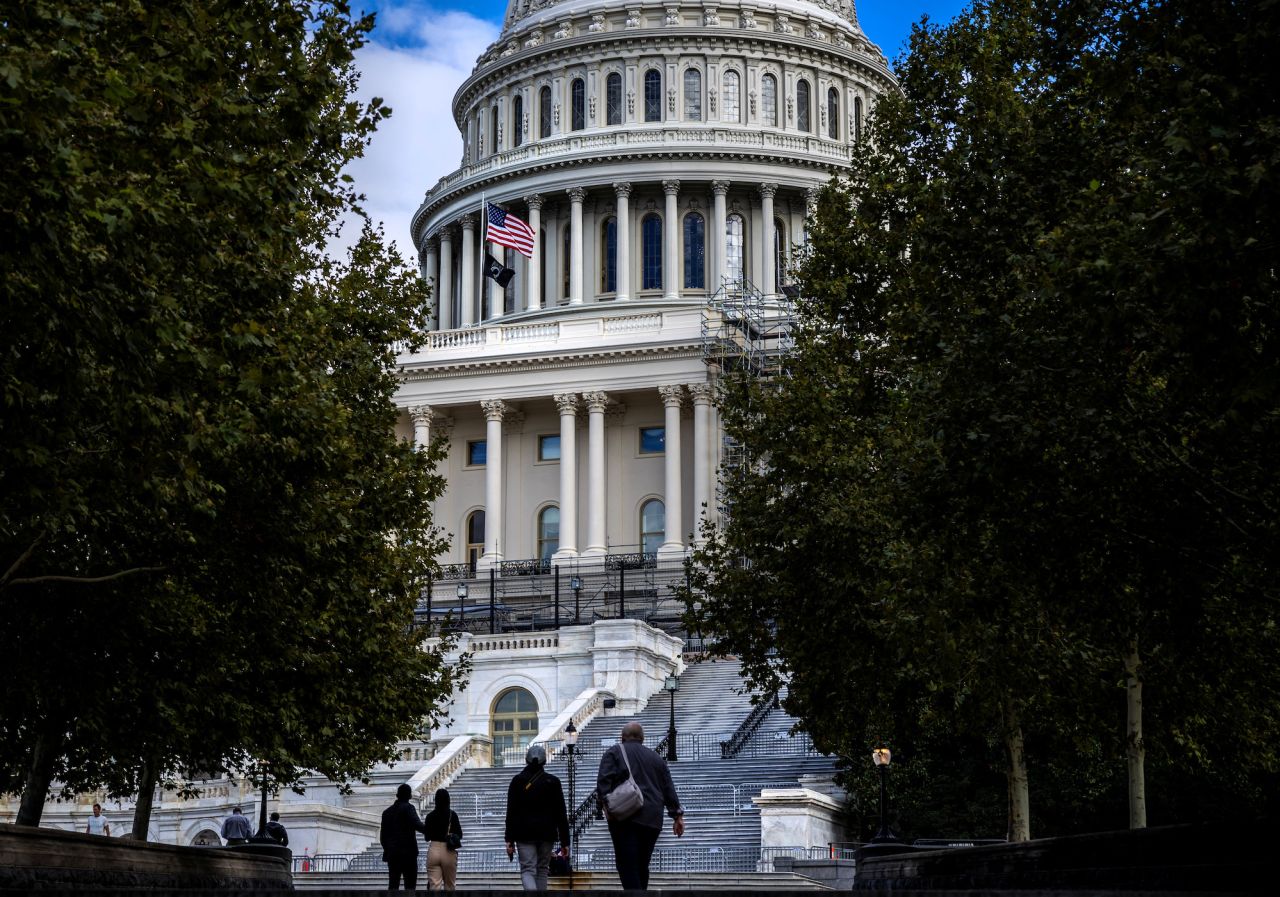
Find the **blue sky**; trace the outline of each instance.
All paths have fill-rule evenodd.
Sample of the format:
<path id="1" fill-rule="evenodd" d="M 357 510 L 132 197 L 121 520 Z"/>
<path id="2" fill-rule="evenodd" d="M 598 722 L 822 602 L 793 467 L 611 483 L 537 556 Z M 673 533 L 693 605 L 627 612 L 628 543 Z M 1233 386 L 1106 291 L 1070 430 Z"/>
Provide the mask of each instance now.
<path id="1" fill-rule="evenodd" d="M 454 92 L 474 66 L 476 58 L 498 37 L 507 5 L 505 0 L 479 0 L 470 4 L 413 0 L 353 0 L 353 8 L 376 12 L 377 22 L 369 44 L 358 53 L 357 64 L 361 71 L 360 98 L 382 97 L 393 110 L 392 118 L 380 127 L 363 158 L 353 163 L 349 170 L 366 199 L 366 209 L 374 220 L 383 222 L 388 237 L 398 243 L 405 255 L 412 256 L 408 225 L 426 190 L 459 165 L 462 143 L 453 123 L 450 106 Z M 958 0 L 858 0 L 858 18 L 864 32 L 892 61 L 903 52 L 913 23 L 925 15 L 938 22 L 949 20 L 967 4 Z"/>

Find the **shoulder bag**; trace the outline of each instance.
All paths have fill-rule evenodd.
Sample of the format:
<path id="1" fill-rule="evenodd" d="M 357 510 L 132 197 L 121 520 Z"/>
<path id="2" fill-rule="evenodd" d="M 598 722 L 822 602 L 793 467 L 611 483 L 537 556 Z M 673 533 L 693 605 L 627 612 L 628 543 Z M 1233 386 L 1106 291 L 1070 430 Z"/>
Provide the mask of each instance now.
<path id="1" fill-rule="evenodd" d="M 625 820 L 633 816 L 643 807 L 644 801 L 643 795 L 633 776 L 625 749 L 625 744 L 619 743 L 618 747 L 627 769 L 628 778 L 606 795 L 605 802 L 610 818 L 621 820 Z"/>
<path id="2" fill-rule="evenodd" d="M 445 842 L 448 850 L 452 852 L 458 851 L 461 845 L 461 836 L 457 834 L 452 833 L 451 829 L 452 825 L 453 812 L 450 810 L 449 820 L 447 826 L 446 838 Z"/>

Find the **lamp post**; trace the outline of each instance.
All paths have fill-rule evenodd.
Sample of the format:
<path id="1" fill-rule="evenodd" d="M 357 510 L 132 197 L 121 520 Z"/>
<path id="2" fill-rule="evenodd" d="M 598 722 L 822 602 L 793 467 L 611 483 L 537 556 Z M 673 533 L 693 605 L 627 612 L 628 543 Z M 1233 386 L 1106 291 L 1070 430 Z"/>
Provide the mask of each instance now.
<path id="1" fill-rule="evenodd" d="M 879 773 L 880 781 L 880 826 L 879 830 L 873 839 L 871 843 L 884 843 L 888 842 L 897 843 L 898 840 L 888 826 L 886 809 L 887 795 L 887 777 L 891 759 L 891 751 L 886 745 L 872 750 L 872 760 Z"/>
<path id="2" fill-rule="evenodd" d="M 575 607 L 574 622 L 576 626 L 580 621 L 580 594 L 582 587 L 582 581 L 580 577 L 575 575 L 571 579 L 571 587 L 574 593 L 574 609 Z"/>
<path id="3" fill-rule="evenodd" d="M 563 732 L 566 746 L 568 759 L 568 774 L 570 815 L 569 826 L 569 842 L 566 846 L 569 854 L 569 890 L 573 890 L 573 871 L 574 859 L 573 842 L 575 834 L 577 808 L 576 803 L 575 774 L 575 754 L 579 733 L 571 719 Z"/>
<path id="4" fill-rule="evenodd" d="M 460 602 L 465 602 L 469 593 L 468 585 L 464 582 L 457 584 L 457 591 L 456 589 L 457 596 Z"/>
<path id="5" fill-rule="evenodd" d="M 677 732 L 675 723 L 674 702 L 675 693 L 680 689 L 680 677 L 673 674 L 666 677 L 664 681 L 664 688 L 670 695 L 670 718 L 667 739 L 667 749 L 666 758 L 670 763 L 678 760 L 676 746 Z"/>
<path id="6" fill-rule="evenodd" d="M 270 843 L 272 840 L 267 833 L 267 820 L 268 776 L 269 764 L 265 761 L 259 761 L 258 770 L 261 776 L 261 785 L 262 793 L 261 797 L 260 816 L 258 831 L 252 840 L 256 842 Z"/>

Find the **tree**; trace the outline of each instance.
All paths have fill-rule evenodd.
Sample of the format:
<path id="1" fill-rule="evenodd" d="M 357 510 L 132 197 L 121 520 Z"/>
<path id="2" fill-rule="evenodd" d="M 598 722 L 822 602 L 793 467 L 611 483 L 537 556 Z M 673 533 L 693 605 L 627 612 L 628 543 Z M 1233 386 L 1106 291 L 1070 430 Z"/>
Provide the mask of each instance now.
<path id="1" fill-rule="evenodd" d="M 417 452 L 394 437 L 395 344 L 414 344 L 426 324 L 427 290 L 374 230 L 367 229 L 345 263 L 329 260 L 322 249 L 340 215 L 359 206 L 343 170 L 388 110 L 354 103 L 352 57 L 373 21 L 351 16 L 345 3 L 144 3 L 41 0 L 6 9 L 0 72 L 0 139 L 10 176 L 0 190 L 6 245 L 0 256 L 3 418 L 0 422 L 0 641 L 14 672 L 0 688 L 0 765 L 8 789 L 24 791 L 20 822 L 37 823 L 50 783 L 128 793 L 165 773 L 245 768 L 251 759 L 269 762 L 275 784 L 295 784 L 305 769 L 342 779 L 359 775 L 432 717 L 457 676 L 412 627 L 413 606 L 442 543 L 427 510 L 442 488 L 431 452 Z"/>
<path id="2" fill-rule="evenodd" d="M 1003 744 L 1013 839 L 1030 836 L 1029 765 L 1061 776 L 1081 753 L 1108 758 L 1118 743 L 1111 695 L 1128 695 L 1130 778 L 1140 782 L 1142 748 L 1158 740 L 1165 763 L 1206 773 L 1220 757 L 1253 774 L 1275 774 L 1276 711 L 1273 568 L 1275 476 L 1264 445 L 1275 436 L 1274 275 L 1260 257 L 1239 258 L 1274 238 L 1274 186 L 1260 174 L 1275 156 L 1274 115 L 1257 128 L 1246 108 L 1275 109 L 1256 67 L 1276 5 L 1004 1 L 977 4 L 945 28 L 920 26 L 899 69 L 902 92 L 879 103 L 868 142 L 855 152 L 854 173 L 820 198 L 803 282 L 802 325 L 784 376 L 771 384 L 728 384 L 725 423 L 761 464 L 729 486 L 734 516 L 704 551 L 707 628 L 718 629 L 758 682 L 790 677 L 788 705 L 824 746 L 862 757 L 868 735 L 926 744 L 931 725 Z M 1229 703 L 1248 703 L 1242 745 L 1212 747 L 1192 734 Z M 1159 689 L 1159 738 L 1136 728 L 1140 682 Z M 1183 150 L 1202 161 L 1190 169 L 1177 157 Z M 1071 778 L 1100 795 L 1083 770 Z M 1201 89 L 1204 102 L 1176 104 Z"/>

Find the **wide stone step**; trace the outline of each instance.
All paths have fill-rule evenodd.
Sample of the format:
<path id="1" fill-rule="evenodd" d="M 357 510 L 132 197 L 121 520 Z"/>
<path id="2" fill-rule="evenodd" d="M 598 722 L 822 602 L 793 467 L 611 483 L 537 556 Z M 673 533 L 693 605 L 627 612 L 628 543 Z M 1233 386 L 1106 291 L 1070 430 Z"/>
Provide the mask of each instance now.
<path id="1" fill-rule="evenodd" d="M 669 873 L 653 872 L 650 877 L 649 889 L 655 891 L 714 891 L 721 892 L 746 891 L 818 891 L 830 889 L 817 882 L 791 873 Z M 297 890 L 386 890 L 386 873 L 329 873 L 309 872 L 294 874 L 294 885 Z M 457 884 L 458 891 L 522 891 L 518 872 L 458 873 Z M 622 890 L 616 874 L 603 872 L 574 872 L 572 889 L 575 893 Z M 568 891 L 570 886 L 567 875 L 549 878 L 549 891 Z M 419 876 L 418 884 L 419 890 L 426 890 L 425 876 Z"/>

